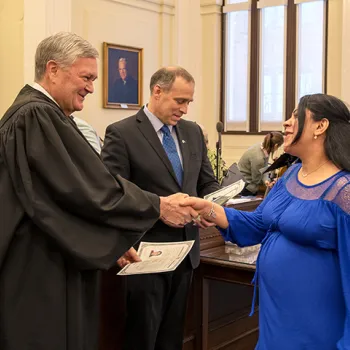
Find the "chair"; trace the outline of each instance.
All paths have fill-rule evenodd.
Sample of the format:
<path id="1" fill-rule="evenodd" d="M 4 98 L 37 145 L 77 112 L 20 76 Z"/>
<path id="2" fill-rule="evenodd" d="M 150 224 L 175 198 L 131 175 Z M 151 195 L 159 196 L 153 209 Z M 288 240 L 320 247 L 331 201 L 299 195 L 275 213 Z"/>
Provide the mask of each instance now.
<path id="1" fill-rule="evenodd" d="M 224 187 L 229 185 L 242 179 L 243 181 L 243 177 L 237 165 L 237 163 L 233 163 L 228 169 L 228 170 L 221 183 L 221 186 Z"/>

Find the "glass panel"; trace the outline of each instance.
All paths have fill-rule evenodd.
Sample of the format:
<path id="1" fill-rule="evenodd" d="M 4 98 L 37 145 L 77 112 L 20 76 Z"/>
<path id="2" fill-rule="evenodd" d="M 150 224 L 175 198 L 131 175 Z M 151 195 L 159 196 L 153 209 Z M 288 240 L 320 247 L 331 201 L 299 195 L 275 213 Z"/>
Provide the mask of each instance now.
<path id="1" fill-rule="evenodd" d="M 298 69 L 297 80 L 297 95 L 298 99 L 306 94 L 321 93 L 323 92 L 324 63 L 324 50 L 325 46 L 324 29 L 324 2 L 322 1 L 303 3 L 298 5 L 298 49 L 297 65 Z"/>
<path id="2" fill-rule="evenodd" d="M 231 12 L 227 14 L 227 30 L 226 53 L 226 85 L 225 92 L 227 129 L 234 130 L 245 130 L 246 128 L 248 117 L 248 54 L 248 20 L 249 16 L 248 11 L 241 11 L 237 12 Z"/>
<path id="3" fill-rule="evenodd" d="M 260 74 L 260 102 L 259 106 L 260 114 L 260 126 L 261 130 L 268 130 L 282 124 L 284 108 L 284 87 L 285 81 L 284 72 L 285 58 L 284 60 L 285 40 L 285 6 L 277 6 L 275 7 L 269 7 L 261 9 L 261 51 Z"/>

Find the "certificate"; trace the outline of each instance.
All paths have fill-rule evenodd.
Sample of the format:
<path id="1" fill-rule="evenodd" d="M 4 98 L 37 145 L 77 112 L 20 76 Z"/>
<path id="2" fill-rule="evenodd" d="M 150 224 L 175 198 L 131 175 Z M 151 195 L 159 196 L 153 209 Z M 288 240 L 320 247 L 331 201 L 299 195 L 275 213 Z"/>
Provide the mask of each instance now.
<path id="1" fill-rule="evenodd" d="M 183 260 L 189 252 L 194 244 L 194 240 L 189 241 L 171 242 L 141 242 L 138 250 L 138 254 L 142 261 L 126 265 L 117 275 L 128 275 L 152 273 L 167 272 L 175 270 L 177 267 Z"/>
<path id="2" fill-rule="evenodd" d="M 214 202 L 220 205 L 222 205 L 230 199 L 231 199 L 240 193 L 243 189 L 245 185 L 245 183 L 243 180 L 239 180 L 239 181 L 227 186 L 220 189 L 205 196 L 204 199 Z"/>

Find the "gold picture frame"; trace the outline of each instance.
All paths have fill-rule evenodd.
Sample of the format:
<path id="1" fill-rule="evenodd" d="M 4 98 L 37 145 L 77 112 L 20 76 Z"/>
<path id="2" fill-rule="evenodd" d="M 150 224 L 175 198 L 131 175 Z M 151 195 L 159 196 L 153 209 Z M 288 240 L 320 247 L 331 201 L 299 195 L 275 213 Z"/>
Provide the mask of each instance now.
<path id="1" fill-rule="evenodd" d="M 125 46 L 104 42 L 103 47 L 103 108 L 116 108 L 139 109 L 142 105 L 142 69 L 143 49 L 129 46 Z"/>

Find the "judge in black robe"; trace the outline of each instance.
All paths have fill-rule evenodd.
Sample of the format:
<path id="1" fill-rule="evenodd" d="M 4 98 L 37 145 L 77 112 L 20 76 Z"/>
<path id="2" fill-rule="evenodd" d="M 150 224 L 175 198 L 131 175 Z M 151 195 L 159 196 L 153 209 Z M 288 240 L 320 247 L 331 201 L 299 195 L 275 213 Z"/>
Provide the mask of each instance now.
<path id="1" fill-rule="evenodd" d="M 23 88 L 10 108 L 0 122 L 0 196 L 1 200 L 0 217 L 0 350 L 97 350 L 98 310 L 98 269 L 109 269 L 119 257 L 140 239 L 145 231 L 152 227 L 159 217 L 159 197 L 141 190 L 131 183 L 118 176 L 115 180 L 107 170 L 96 153 L 78 130 L 71 119 L 67 117 L 56 103 L 42 93 L 27 85 Z"/>

